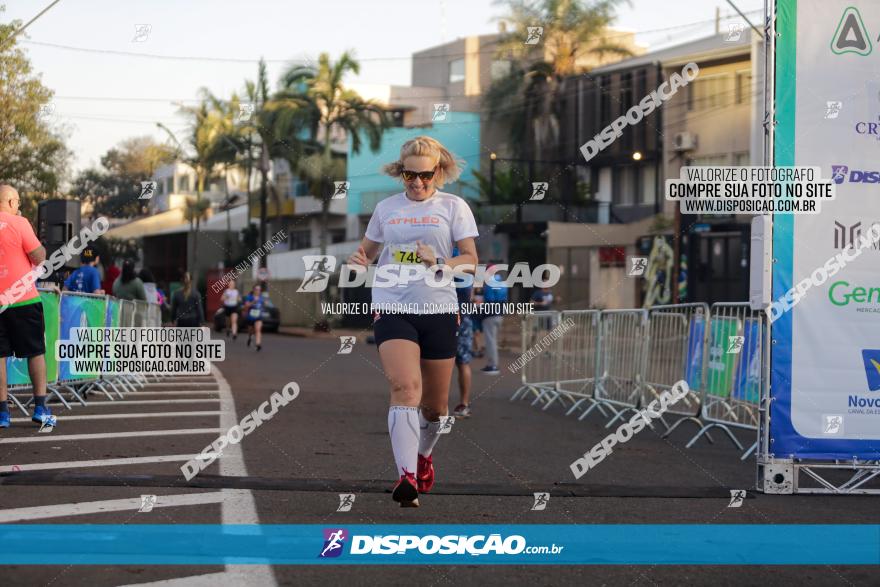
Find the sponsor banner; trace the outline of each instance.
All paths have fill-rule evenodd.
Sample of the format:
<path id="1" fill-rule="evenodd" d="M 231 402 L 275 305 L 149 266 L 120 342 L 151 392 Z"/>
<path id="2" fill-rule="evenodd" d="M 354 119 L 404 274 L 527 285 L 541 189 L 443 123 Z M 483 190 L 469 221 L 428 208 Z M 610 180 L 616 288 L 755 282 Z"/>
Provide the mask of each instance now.
<path id="1" fill-rule="evenodd" d="M 60 339 L 64 340 L 71 339 L 71 329 L 85 327 L 104 327 L 106 319 L 106 297 L 77 294 L 65 292 L 60 296 Z M 92 372 L 73 373 L 70 361 L 60 361 L 59 366 L 59 380 L 73 380 L 96 379 L 99 373 L 97 369 Z M 95 355 L 92 359 L 98 359 Z"/>
<path id="2" fill-rule="evenodd" d="M 762 333 L 760 320 L 755 319 L 746 319 L 743 324 L 743 343 L 739 355 L 739 361 L 737 365 L 735 381 L 732 398 L 738 400 L 758 404 L 760 395 L 761 371 L 761 359 L 759 353 L 761 346 L 761 337 Z"/>
<path id="3" fill-rule="evenodd" d="M 482 565 L 513 564 L 595 565 L 668 564 L 684 565 L 733 564 L 880 564 L 880 526 L 871 524 L 845 525 L 736 524 L 652 525 L 402 525 L 251 525 L 133 524 L 129 525 L 75 524 L 8 524 L 0 526 L 0 564 L 36 564 L 45 562 L 45 551 L 31 547 L 38 543 L 52 553 L 52 564 L 122 565 L 127 564 L 207 565 L 228 564 L 381 564 Z M 547 548 L 547 552 L 526 552 L 530 548 Z"/>
<path id="4" fill-rule="evenodd" d="M 48 383 L 54 383 L 58 378 L 58 363 L 55 351 L 55 344 L 58 338 L 60 318 L 59 309 L 60 299 L 59 295 L 51 291 L 39 290 L 40 297 L 43 309 L 45 329 L 44 333 L 46 348 L 45 358 L 46 362 Z M 31 385 L 28 369 L 27 360 L 9 357 L 6 360 L 8 385 Z"/>
<path id="5" fill-rule="evenodd" d="M 718 317 L 711 320 L 710 324 L 709 359 L 707 371 L 707 390 L 709 394 L 721 397 L 728 397 L 732 386 L 736 361 L 738 355 L 730 352 L 730 340 L 738 335 L 739 323 L 738 318 Z"/>
<path id="6" fill-rule="evenodd" d="M 777 23 L 775 95 L 777 118 L 774 151 L 775 166 L 817 166 L 835 185 L 836 199 L 823 202 L 821 214 L 792 216 L 775 215 L 773 237 L 773 296 L 774 300 L 811 276 L 822 278 L 822 261 L 854 250 L 860 239 L 880 218 L 880 166 L 876 151 L 880 104 L 875 72 L 880 70 L 880 48 L 876 47 L 880 26 L 880 3 L 872 0 L 777 0 Z M 880 390 L 871 382 L 880 376 L 880 367 L 864 358 L 880 346 L 880 279 L 877 269 L 880 253 L 876 242 L 827 279 L 819 279 L 799 302 L 772 323 L 771 384 L 772 395 L 770 433 L 772 452 L 778 457 L 875 460 L 880 458 Z"/>
<path id="7" fill-rule="evenodd" d="M 691 390 L 701 390 L 703 386 L 702 375 L 703 377 L 703 363 L 705 328 L 706 323 L 704 317 L 700 314 L 692 316 L 689 327 L 688 345 L 686 363 L 686 380 Z"/>

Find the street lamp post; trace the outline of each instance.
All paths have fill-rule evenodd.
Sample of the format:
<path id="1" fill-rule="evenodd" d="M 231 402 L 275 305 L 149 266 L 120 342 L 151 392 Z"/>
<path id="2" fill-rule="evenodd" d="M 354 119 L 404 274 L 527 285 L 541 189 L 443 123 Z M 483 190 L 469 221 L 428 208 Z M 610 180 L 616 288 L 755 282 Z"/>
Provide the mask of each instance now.
<path id="1" fill-rule="evenodd" d="M 497 156 L 493 151 L 490 155 L 490 178 L 489 195 L 490 205 L 494 203 L 495 193 L 495 163 Z"/>

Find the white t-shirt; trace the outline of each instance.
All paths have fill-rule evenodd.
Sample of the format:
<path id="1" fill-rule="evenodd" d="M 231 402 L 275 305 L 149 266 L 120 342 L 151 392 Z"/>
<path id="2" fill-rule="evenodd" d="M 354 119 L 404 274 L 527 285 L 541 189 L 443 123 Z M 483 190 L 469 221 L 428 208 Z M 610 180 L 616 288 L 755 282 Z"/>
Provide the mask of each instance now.
<path id="1" fill-rule="evenodd" d="M 418 313 L 432 313 L 430 306 L 452 307 L 458 303 L 453 279 L 448 286 L 434 287 L 427 284 L 423 274 L 430 273 L 426 264 L 416 262 L 414 253 L 417 241 L 431 246 L 436 256 L 451 259 L 454 244 L 461 239 L 479 236 L 472 210 L 464 199 L 453 194 L 437 191 L 425 201 L 415 201 L 408 198 L 405 192 L 388 197 L 378 203 L 368 225 L 365 235 L 367 239 L 384 244 L 377 266 L 377 273 L 372 290 L 372 299 L 374 304 L 401 306 L 407 307 L 396 311 Z M 388 283 L 392 280 L 380 278 L 380 273 L 386 272 L 396 276 L 404 266 L 417 276 L 404 283 L 390 287 L 381 285 L 380 281 Z"/>
<path id="2" fill-rule="evenodd" d="M 222 295 L 223 301 L 224 306 L 233 307 L 239 305 L 240 301 L 240 295 L 238 289 L 225 289 Z"/>

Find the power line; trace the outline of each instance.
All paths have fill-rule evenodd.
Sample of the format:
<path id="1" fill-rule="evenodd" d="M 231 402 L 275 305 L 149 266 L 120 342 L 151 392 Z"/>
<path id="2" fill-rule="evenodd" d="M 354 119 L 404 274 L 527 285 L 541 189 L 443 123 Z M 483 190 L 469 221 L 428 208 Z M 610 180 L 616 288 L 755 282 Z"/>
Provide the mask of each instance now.
<path id="1" fill-rule="evenodd" d="M 73 46 L 64 44 L 30 40 L 23 40 L 20 42 L 32 45 L 78 52 L 128 57 L 155 59 L 177 61 L 196 61 L 242 63 L 252 64 L 258 62 L 261 58 L 243 58 L 160 54 L 81 47 Z M 599 40 L 606 40 L 615 38 L 666 32 L 715 22 L 715 18 L 679 25 L 644 31 L 623 32 L 615 34 L 598 37 Z M 448 59 L 477 54 L 495 54 L 497 49 L 488 49 L 482 51 L 463 53 L 445 53 L 437 55 L 420 55 L 418 59 Z M 313 64 L 315 60 L 305 57 L 303 58 L 264 58 L 265 63 Z M 408 61 L 415 58 L 411 55 L 404 57 L 372 57 L 356 58 L 357 62 L 404 61 Z M 754 14 L 762 12 L 761 10 L 752 10 L 744 14 Z M 734 17 L 726 17 L 726 21 Z"/>

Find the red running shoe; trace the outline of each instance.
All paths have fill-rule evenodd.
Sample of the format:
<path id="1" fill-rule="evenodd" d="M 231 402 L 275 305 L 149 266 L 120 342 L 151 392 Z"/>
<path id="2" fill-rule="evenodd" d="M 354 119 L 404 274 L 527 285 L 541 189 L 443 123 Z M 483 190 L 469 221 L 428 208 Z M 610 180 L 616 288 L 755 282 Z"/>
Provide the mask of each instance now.
<path id="1" fill-rule="evenodd" d="M 417 477 L 417 485 L 419 493 L 427 493 L 433 488 L 435 474 L 431 456 L 425 457 L 420 454 L 418 456 Z"/>
<path id="2" fill-rule="evenodd" d="M 416 484 L 416 480 L 412 473 L 401 475 L 398 482 L 393 489 L 392 496 L 393 500 L 400 503 L 402 507 L 419 507 L 418 496 L 418 492 Z"/>

